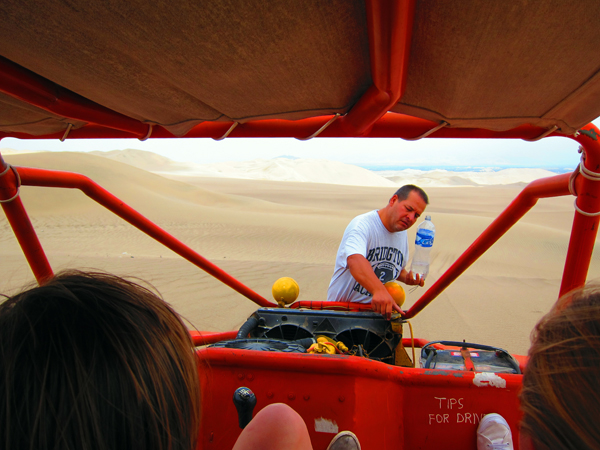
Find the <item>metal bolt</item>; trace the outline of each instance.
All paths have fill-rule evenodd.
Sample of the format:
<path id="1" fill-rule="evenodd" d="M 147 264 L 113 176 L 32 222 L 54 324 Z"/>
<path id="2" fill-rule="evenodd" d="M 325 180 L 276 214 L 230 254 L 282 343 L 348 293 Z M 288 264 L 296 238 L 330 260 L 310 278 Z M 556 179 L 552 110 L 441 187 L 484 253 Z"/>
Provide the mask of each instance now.
<path id="1" fill-rule="evenodd" d="M 290 400 L 294 400 L 296 397 L 296 395 L 292 392 L 291 391 L 288 395 L 288 399 Z"/>

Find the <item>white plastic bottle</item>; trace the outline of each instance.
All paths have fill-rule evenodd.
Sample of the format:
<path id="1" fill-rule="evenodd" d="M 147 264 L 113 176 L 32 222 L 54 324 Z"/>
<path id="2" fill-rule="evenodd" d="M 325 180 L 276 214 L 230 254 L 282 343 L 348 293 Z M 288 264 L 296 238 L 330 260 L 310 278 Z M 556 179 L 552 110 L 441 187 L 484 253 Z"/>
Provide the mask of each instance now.
<path id="1" fill-rule="evenodd" d="M 415 274 L 419 274 L 423 280 L 429 273 L 430 254 L 435 235 L 435 227 L 431 220 L 431 216 L 427 215 L 424 221 L 420 223 L 417 229 L 417 233 L 415 243 L 415 252 L 412 260 L 411 271 Z"/>

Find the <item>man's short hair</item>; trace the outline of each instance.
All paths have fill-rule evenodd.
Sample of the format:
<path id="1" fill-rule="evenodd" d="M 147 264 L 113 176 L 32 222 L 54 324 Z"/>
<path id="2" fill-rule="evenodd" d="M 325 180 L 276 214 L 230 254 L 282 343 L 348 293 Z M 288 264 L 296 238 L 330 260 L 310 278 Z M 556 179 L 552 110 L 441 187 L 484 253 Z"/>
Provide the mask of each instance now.
<path id="1" fill-rule="evenodd" d="M 429 203 L 428 197 L 424 190 L 417 186 L 410 184 L 409 185 L 405 185 L 401 187 L 396 191 L 394 195 L 396 195 L 400 201 L 407 199 L 410 193 L 414 191 L 418 193 L 421 198 L 422 198 L 426 205 L 430 204 Z"/>

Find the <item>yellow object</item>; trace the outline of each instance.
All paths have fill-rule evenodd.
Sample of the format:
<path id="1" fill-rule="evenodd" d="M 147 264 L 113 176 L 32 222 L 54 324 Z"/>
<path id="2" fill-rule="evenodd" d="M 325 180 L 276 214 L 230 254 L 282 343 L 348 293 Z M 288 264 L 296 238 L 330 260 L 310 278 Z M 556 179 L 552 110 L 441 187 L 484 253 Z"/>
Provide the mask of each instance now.
<path id="1" fill-rule="evenodd" d="M 384 285 L 394 300 L 398 305 L 398 306 L 402 306 L 405 301 L 406 295 L 403 287 L 396 281 L 390 281 L 384 284 Z"/>
<path id="2" fill-rule="evenodd" d="M 333 344 L 317 342 L 317 343 L 313 344 L 307 351 L 309 353 L 318 353 L 335 354 L 336 352 L 336 348 Z"/>
<path id="3" fill-rule="evenodd" d="M 279 305 L 279 306 L 283 307 L 287 304 L 291 304 L 298 298 L 299 294 L 299 286 L 297 282 L 293 279 L 289 277 L 282 277 L 275 281 L 272 288 L 272 294 L 275 300 Z"/>
<path id="4" fill-rule="evenodd" d="M 329 344 L 334 346 L 341 352 L 348 351 L 348 349 L 343 342 L 339 341 L 336 341 L 326 336 L 320 335 L 322 336 L 317 336 L 317 342 L 319 342 L 324 344 L 329 343 Z"/>
<path id="5" fill-rule="evenodd" d="M 334 354 L 338 353 L 347 352 L 348 348 L 341 341 L 337 342 L 334 340 L 325 336 L 317 336 L 317 342 L 310 347 L 307 351 L 309 353 L 321 353 Z"/>

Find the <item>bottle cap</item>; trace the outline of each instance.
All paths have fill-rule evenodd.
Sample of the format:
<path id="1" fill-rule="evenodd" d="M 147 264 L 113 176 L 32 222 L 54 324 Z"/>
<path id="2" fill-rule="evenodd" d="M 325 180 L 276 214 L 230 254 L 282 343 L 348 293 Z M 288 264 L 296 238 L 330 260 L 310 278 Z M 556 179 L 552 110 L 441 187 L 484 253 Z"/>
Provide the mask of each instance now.
<path id="1" fill-rule="evenodd" d="M 425 218 L 425 220 L 431 220 L 431 216 L 430 215 L 426 215 Z"/>

